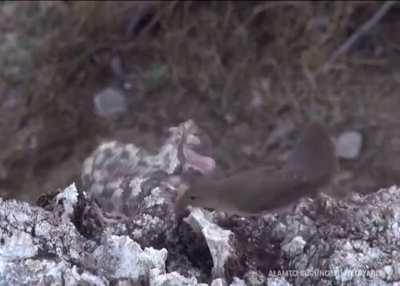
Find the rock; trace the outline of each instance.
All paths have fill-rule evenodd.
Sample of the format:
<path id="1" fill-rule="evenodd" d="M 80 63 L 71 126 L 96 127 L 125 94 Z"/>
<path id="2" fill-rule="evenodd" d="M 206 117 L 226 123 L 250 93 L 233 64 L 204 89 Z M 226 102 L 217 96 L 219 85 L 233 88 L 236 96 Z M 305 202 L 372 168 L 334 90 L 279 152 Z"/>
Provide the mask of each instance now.
<path id="1" fill-rule="evenodd" d="M 97 114 L 103 117 L 109 118 L 116 115 L 126 112 L 127 108 L 127 104 L 125 96 L 123 93 L 111 87 L 109 87 L 104 89 L 97 93 L 94 97 L 94 102 L 95 110 Z"/>
<path id="2" fill-rule="evenodd" d="M 362 146 L 362 135 L 357 131 L 346 131 L 339 135 L 339 136 L 336 141 L 336 153 L 339 158 L 347 159 L 350 160 L 357 159 L 360 154 Z"/>
<path id="3" fill-rule="evenodd" d="M 266 279 L 265 275 L 260 272 L 256 271 L 248 271 L 244 276 L 246 284 L 246 285 L 251 286 L 260 286 L 265 285 Z"/>
<path id="4" fill-rule="evenodd" d="M 73 183 L 62 192 L 56 196 L 57 203 L 62 203 L 63 205 L 63 209 L 65 210 L 63 214 L 63 218 L 66 222 L 72 218 L 74 210 L 78 201 L 78 191 L 76 188 L 75 183 Z"/>
<path id="5" fill-rule="evenodd" d="M 151 271 L 150 276 L 150 286 L 173 286 L 177 285 L 188 286 L 207 286 L 207 284 L 199 284 L 196 279 L 197 278 L 191 277 L 193 278 L 186 278 L 176 272 L 166 273 L 168 274 L 163 274 L 158 270 L 156 269 Z"/>
<path id="6" fill-rule="evenodd" d="M 218 221 L 213 217 L 207 217 L 206 213 L 200 209 L 193 209 L 186 221 L 194 231 L 204 238 L 203 241 L 188 236 L 183 240 L 173 209 L 174 197 L 164 197 L 166 189 L 162 187 L 163 178 L 176 173 L 187 161 L 183 158 L 191 152 L 179 152 L 180 145 L 184 149 L 189 141 L 195 145 L 196 140 L 185 140 L 183 146 L 179 144 L 183 130 L 190 130 L 188 122 L 172 129 L 171 136 L 156 155 L 149 154 L 144 150 L 132 145 L 129 147 L 116 142 L 100 148 L 87 161 L 83 172 L 90 196 L 97 198 L 103 207 L 107 208 L 107 202 L 112 202 L 119 189 L 128 190 L 133 194 L 133 206 L 127 212 L 117 206 L 111 209 L 117 209 L 129 219 L 125 224 L 129 235 L 143 247 L 165 247 L 173 258 L 170 263 L 179 274 L 183 276 L 182 268 L 190 284 L 194 272 L 198 281 L 209 281 L 216 276 L 223 279 L 214 282 L 230 281 L 231 277 L 249 280 L 250 274 L 242 275 L 256 269 L 260 272 L 260 278 L 267 277 L 267 282 L 272 285 L 296 285 L 321 283 L 321 285 L 348 283 L 353 286 L 358 281 L 365 281 L 365 285 L 385 281 L 396 281 L 400 262 L 396 257 L 400 233 L 396 218 L 400 216 L 399 204 L 400 198 L 396 187 L 360 198 L 356 201 L 339 201 L 326 195 L 316 200 L 303 198 L 288 215 L 270 215 L 258 218 L 242 218 L 225 216 Z M 204 252 L 207 247 L 210 253 L 213 265 L 207 263 L 207 259 L 188 255 L 191 249 L 196 247 Z M 359 273 L 357 278 L 348 274 L 351 271 L 364 268 L 373 270 L 380 274 L 373 278 L 364 273 Z M 297 274 L 276 276 L 270 275 L 270 269 L 291 269 Z M 111 196 L 102 198 L 101 193 L 109 187 Z M 112 232 L 124 232 L 123 228 L 107 227 Z M 129 156 L 123 156 L 128 148 L 132 151 Z M 194 265 L 196 259 L 203 264 Z M 183 261 L 176 257 L 187 257 Z M 154 184 L 147 185 L 149 179 Z M 305 275 L 311 271 L 315 275 Z M 388 265 L 392 266 L 393 271 L 389 270 Z M 127 195 L 123 201 L 128 202 Z M 177 251 L 182 247 L 185 251 Z M 164 175 L 160 176 L 160 169 Z"/>
<path id="7" fill-rule="evenodd" d="M 331 283 L 355 285 L 386 285 L 384 281 L 391 281 L 396 279 L 397 275 L 393 275 L 387 280 L 388 271 L 384 271 L 386 265 L 400 266 L 400 262 L 395 257 L 398 245 L 397 240 L 400 234 L 399 224 L 395 221 L 400 215 L 400 209 L 396 202 L 400 200 L 400 193 L 396 186 L 364 197 L 360 197 L 356 202 L 341 202 L 327 196 L 322 199 L 321 206 L 313 211 L 309 208 L 311 201 L 303 203 L 302 210 L 307 209 L 308 216 L 300 215 L 299 207 L 294 214 L 286 218 L 287 232 L 286 241 L 297 241 L 302 243 L 295 243 L 301 249 L 305 241 L 308 245 L 300 251 L 294 251 L 298 255 L 285 257 L 282 265 L 283 269 L 290 269 L 298 271 L 296 276 L 286 277 L 295 285 L 307 282 L 313 284 L 319 281 L 325 281 L 323 285 Z M 310 275 L 303 274 L 313 270 L 317 270 Z M 314 231 L 316 225 L 318 225 L 318 232 Z M 294 239 L 299 235 L 303 239 Z M 384 273 L 380 278 L 377 273 Z M 364 270 L 369 268 L 369 272 Z"/>
<path id="8" fill-rule="evenodd" d="M 400 280 L 400 189 L 395 186 L 365 196 L 359 195 L 347 200 L 338 200 L 322 193 L 318 199 L 304 198 L 287 214 L 271 214 L 260 217 L 247 218 L 209 213 L 200 209 L 192 209 L 190 215 L 183 221 L 174 214 L 173 196 L 177 191 L 164 184 L 171 176 L 184 177 L 185 151 L 188 142 L 182 134 L 193 129 L 193 123 L 185 122 L 176 129 L 157 154 L 151 154 L 133 145 L 115 142 L 102 145 L 87 160 L 83 169 L 83 179 L 87 193 L 78 190 L 74 184 L 59 193 L 46 195 L 46 200 L 40 203 L 43 208 L 12 200 L 0 200 L 0 285 L 201 285 L 205 282 L 215 285 L 261 285 L 265 282 L 270 285 L 393 285 Z M 190 250 L 196 247 L 202 251 L 196 256 L 190 256 Z M 190 231 L 193 236 L 182 237 L 182 228 Z M 121 207 L 125 202 L 134 203 L 127 209 Z"/>
<path id="9" fill-rule="evenodd" d="M 227 284 L 226 280 L 221 278 L 216 278 L 218 279 L 214 279 L 211 284 L 211 286 L 227 286 Z"/>
<path id="10" fill-rule="evenodd" d="M 95 249 L 93 253 L 93 258 L 96 269 L 101 270 L 99 273 L 103 272 L 108 274 L 107 276 L 112 279 L 131 279 L 134 281 L 139 281 L 142 277 L 146 277 L 150 271 L 156 269 L 161 273 L 165 273 L 165 262 L 167 258 L 167 249 L 156 250 L 150 247 L 143 250 L 138 244 L 126 236 L 107 235 L 100 246 Z"/>
<path id="11" fill-rule="evenodd" d="M 267 281 L 267 285 L 270 286 L 291 286 L 294 284 L 290 284 L 285 278 L 279 277 L 268 277 Z"/>
<path id="12" fill-rule="evenodd" d="M 289 257 L 293 258 L 293 257 L 302 253 L 305 245 L 307 244 L 301 236 L 296 236 L 289 242 L 285 244 L 283 244 L 282 249 L 283 252 Z"/>
<path id="13" fill-rule="evenodd" d="M 46 211 L 38 207 L 32 207 L 25 203 L 17 202 L 13 200 L 6 201 L 0 200 L 0 285 L 108 285 L 112 283 L 116 285 L 139 285 L 143 281 L 169 281 L 171 284 L 151 284 L 155 285 L 198 285 L 195 278 L 184 278 L 176 273 L 166 273 L 165 264 L 168 254 L 166 249 L 144 248 L 127 236 L 103 232 L 101 240 L 96 242 L 81 235 L 70 220 L 71 208 L 74 214 L 77 210 L 78 206 L 89 202 L 81 201 L 85 196 L 78 196 L 78 192 L 74 184 L 55 196 L 54 205 L 54 212 Z M 180 283 L 183 281 L 193 281 L 193 284 Z M 66 206 L 63 212 L 59 207 L 62 201 L 61 207 Z M 132 283 L 126 284 L 128 280 Z"/>
<path id="14" fill-rule="evenodd" d="M 34 207 L 24 203 L 13 200 L 4 201 L 0 198 L 0 285 L 62 285 L 74 285 L 87 282 L 91 285 L 107 285 L 107 279 L 99 275 L 94 274 L 86 263 L 86 256 L 93 248 L 93 242 L 82 237 L 69 219 L 70 209 L 65 210 L 58 214 L 46 211 L 38 207 Z M 63 198 L 63 204 L 75 208 L 76 204 L 69 205 L 66 201 L 74 201 L 76 190 L 73 185 L 59 195 L 58 199 Z"/>
<path id="15" fill-rule="evenodd" d="M 245 281 L 236 277 L 235 276 L 231 284 L 229 285 L 232 286 L 246 286 L 246 283 L 244 282 Z"/>
<path id="16" fill-rule="evenodd" d="M 212 257 L 213 263 L 213 268 L 212 272 L 214 277 L 226 277 L 225 272 L 225 265 L 228 259 L 235 259 L 236 257 L 233 245 L 233 234 L 231 231 L 223 229 L 211 221 L 209 217 L 205 214 L 203 210 L 199 208 L 193 208 L 189 216 L 184 219 L 196 232 L 201 232 L 204 237 L 206 241 Z"/>
<path id="17" fill-rule="evenodd" d="M 175 202 L 177 194 L 171 183 L 177 170 L 181 169 L 186 170 L 190 166 L 197 164 L 204 168 L 200 162 L 209 162 L 213 160 L 198 154 L 190 149 L 194 142 L 201 144 L 195 135 L 200 131 L 192 121 L 188 121 L 175 128 L 170 128 L 171 134 L 157 154 L 150 154 L 145 150 L 132 144 L 124 144 L 114 141 L 105 143 L 98 147 L 89 158 L 85 160 L 82 170 L 82 180 L 90 198 L 95 199 L 100 205 L 102 209 L 114 216 L 120 216 L 128 220 L 132 238 L 143 246 L 162 245 L 176 241 L 177 220 L 175 212 Z M 197 162 L 182 157 L 194 155 Z M 182 140 L 186 142 L 182 148 Z"/>

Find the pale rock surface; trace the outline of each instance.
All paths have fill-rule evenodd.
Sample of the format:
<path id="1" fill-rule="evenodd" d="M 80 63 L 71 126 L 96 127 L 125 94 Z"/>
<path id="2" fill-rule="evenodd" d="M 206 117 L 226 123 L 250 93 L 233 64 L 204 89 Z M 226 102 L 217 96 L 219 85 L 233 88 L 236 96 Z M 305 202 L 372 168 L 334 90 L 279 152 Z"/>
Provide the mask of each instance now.
<path id="1" fill-rule="evenodd" d="M 351 160 L 358 158 L 360 154 L 362 146 L 363 139 L 361 134 L 357 131 L 350 130 L 344 132 L 339 135 L 336 141 L 336 153 L 339 158 L 341 158 Z"/>

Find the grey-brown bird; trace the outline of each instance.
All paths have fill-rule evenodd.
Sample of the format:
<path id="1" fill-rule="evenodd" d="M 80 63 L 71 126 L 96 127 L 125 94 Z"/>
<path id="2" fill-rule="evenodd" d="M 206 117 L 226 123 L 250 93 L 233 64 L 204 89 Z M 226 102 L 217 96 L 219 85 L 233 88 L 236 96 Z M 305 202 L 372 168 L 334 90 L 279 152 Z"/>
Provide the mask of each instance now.
<path id="1" fill-rule="evenodd" d="M 337 160 L 334 146 L 325 128 L 320 123 L 311 123 L 304 130 L 302 137 L 290 154 L 286 164 L 279 170 L 271 171 L 271 167 L 263 167 L 246 171 L 219 180 L 208 177 L 201 177 L 178 199 L 177 206 L 180 211 L 188 205 L 213 209 L 231 214 L 246 216 L 259 215 L 271 211 L 284 208 L 294 203 L 303 196 L 315 196 L 321 187 L 329 182 L 337 168 Z"/>

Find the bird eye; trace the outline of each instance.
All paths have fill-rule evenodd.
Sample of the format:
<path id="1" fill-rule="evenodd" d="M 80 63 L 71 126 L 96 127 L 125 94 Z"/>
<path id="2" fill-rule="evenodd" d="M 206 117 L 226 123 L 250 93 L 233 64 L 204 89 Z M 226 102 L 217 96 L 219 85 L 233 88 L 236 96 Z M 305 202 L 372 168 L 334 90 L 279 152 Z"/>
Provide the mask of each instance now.
<path id="1" fill-rule="evenodd" d="M 197 198 L 196 197 L 192 195 L 191 197 L 190 195 L 190 200 L 193 201 Z"/>

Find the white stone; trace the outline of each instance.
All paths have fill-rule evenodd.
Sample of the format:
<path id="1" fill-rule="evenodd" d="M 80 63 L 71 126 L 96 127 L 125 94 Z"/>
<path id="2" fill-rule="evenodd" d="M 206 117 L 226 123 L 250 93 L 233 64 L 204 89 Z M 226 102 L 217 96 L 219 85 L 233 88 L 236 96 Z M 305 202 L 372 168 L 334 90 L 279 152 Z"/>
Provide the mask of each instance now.
<path id="1" fill-rule="evenodd" d="M 246 285 L 245 281 L 236 277 L 234 277 L 232 283 L 231 282 L 230 286 L 246 286 Z"/>
<path id="2" fill-rule="evenodd" d="M 233 233 L 229 230 L 225 230 L 220 227 L 212 222 L 209 217 L 205 214 L 203 210 L 199 208 L 193 208 L 189 216 L 184 219 L 195 231 L 201 232 L 204 237 L 206 241 L 212 257 L 213 263 L 213 268 L 212 270 L 213 274 L 219 277 L 223 277 L 225 274 L 224 265 L 227 260 L 234 255 L 234 249 L 232 245 Z"/>
<path id="3" fill-rule="evenodd" d="M 289 257 L 293 257 L 302 253 L 306 244 L 305 240 L 300 236 L 295 236 L 290 242 L 283 245 L 282 247 L 282 251 Z"/>
<path id="4" fill-rule="evenodd" d="M 293 285 L 289 283 L 285 278 L 281 277 L 269 277 L 267 280 L 267 285 L 270 286 L 290 286 Z"/>
<path id="5" fill-rule="evenodd" d="M 362 136 L 359 132 L 355 131 L 346 131 L 339 135 L 339 136 L 336 141 L 336 155 L 340 158 L 347 159 L 352 160 L 350 159 L 355 159 L 360 155 L 362 144 Z"/>
<path id="6" fill-rule="evenodd" d="M 94 96 L 94 100 L 95 110 L 97 114 L 104 117 L 108 117 L 125 112 L 127 108 L 127 105 L 125 95 L 121 92 L 113 88 L 109 87 L 99 92 Z"/>
<path id="7" fill-rule="evenodd" d="M 143 249 L 137 243 L 126 236 L 120 236 L 112 235 L 106 237 L 105 244 L 97 248 L 94 252 L 94 257 L 99 264 L 102 265 L 107 266 L 113 274 L 112 278 L 119 279 L 130 278 L 136 281 L 142 276 L 146 275 L 151 269 L 156 269 L 161 273 L 165 273 L 165 263 L 167 256 L 167 250 L 165 249 L 157 250 L 151 247 Z"/>
<path id="8" fill-rule="evenodd" d="M 177 272 L 163 273 L 158 269 L 154 269 L 150 271 L 150 278 L 149 285 L 152 286 L 196 286 L 200 285 L 195 277 L 187 278 L 183 276 Z"/>
<path id="9" fill-rule="evenodd" d="M 71 185 L 67 187 L 64 191 L 60 193 L 56 196 L 57 202 L 63 201 L 62 202 L 62 203 L 64 207 L 64 211 L 63 218 L 66 222 L 73 215 L 74 209 L 78 201 L 78 191 L 74 182 Z"/>
<path id="10" fill-rule="evenodd" d="M 227 284 L 226 280 L 221 278 L 216 278 L 218 279 L 214 279 L 211 284 L 211 286 L 226 286 Z"/>

